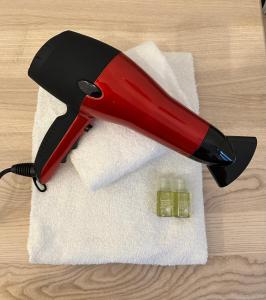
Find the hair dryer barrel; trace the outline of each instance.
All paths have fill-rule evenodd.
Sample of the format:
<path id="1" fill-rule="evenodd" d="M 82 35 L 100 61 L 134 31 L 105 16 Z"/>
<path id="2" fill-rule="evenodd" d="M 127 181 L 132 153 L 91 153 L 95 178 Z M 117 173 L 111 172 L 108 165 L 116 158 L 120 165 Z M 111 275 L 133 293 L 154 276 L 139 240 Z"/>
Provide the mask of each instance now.
<path id="1" fill-rule="evenodd" d="M 102 119 L 127 126 L 171 148 L 190 157 L 196 151 L 203 140 L 209 128 L 209 124 L 190 110 L 168 95 L 162 88 L 131 60 L 120 52 L 107 66 L 96 80 L 95 84 L 102 92 L 102 96 L 98 98 L 86 96 L 81 105 L 84 112 L 97 118 Z"/>

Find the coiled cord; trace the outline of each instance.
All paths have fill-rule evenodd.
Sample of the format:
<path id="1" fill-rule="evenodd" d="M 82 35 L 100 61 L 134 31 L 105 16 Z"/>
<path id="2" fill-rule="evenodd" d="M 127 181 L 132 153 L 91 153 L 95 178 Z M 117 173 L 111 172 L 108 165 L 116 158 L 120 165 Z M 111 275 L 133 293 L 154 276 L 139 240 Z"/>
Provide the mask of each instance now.
<path id="1" fill-rule="evenodd" d="M 47 186 L 38 182 L 37 176 L 35 171 L 34 164 L 32 163 L 19 163 L 21 164 L 16 164 L 0 172 L 0 178 L 1 178 L 6 174 L 10 172 L 15 174 L 27 177 L 32 177 L 34 183 L 36 187 L 40 192 L 44 192 L 47 190 Z"/>

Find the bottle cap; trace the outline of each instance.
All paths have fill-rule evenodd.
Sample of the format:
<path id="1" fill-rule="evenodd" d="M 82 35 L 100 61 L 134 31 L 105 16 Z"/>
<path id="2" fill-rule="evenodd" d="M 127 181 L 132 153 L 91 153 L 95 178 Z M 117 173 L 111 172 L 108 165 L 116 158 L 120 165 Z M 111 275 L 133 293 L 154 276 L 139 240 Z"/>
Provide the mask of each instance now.
<path id="1" fill-rule="evenodd" d="M 176 180 L 176 187 L 177 191 L 182 191 L 186 190 L 185 180 L 181 177 L 178 177 Z"/>
<path id="2" fill-rule="evenodd" d="M 161 177 L 160 180 L 160 190 L 169 191 L 171 191 L 172 187 L 171 181 L 169 177 Z"/>

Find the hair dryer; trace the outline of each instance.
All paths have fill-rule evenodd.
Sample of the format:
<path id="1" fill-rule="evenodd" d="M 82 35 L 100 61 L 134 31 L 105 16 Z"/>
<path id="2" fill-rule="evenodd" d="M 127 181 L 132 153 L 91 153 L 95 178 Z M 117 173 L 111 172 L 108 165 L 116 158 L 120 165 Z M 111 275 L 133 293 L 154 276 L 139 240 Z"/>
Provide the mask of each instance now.
<path id="1" fill-rule="evenodd" d="M 129 127 L 188 157 L 207 165 L 209 170 L 219 186 L 223 187 L 229 184 L 239 176 L 247 166 L 253 155 L 257 144 L 255 137 L 224 136 L 219 130 L 178 102 L 174 100 L 138 66 L 120 51 L 98 40 L 70 31 L 65 31 L 46 42 L 34 57 L 28 72 L 29 76 L 47 91 L 66 104 L 67 112 L 54 121 L 43 140 L 38 151 L 34 165 L 35 175 L 41 184 L 45 184 L 51 177 L 72 148 L 76 147 L 78 139 L 91 125 L 95 117 Z"/>

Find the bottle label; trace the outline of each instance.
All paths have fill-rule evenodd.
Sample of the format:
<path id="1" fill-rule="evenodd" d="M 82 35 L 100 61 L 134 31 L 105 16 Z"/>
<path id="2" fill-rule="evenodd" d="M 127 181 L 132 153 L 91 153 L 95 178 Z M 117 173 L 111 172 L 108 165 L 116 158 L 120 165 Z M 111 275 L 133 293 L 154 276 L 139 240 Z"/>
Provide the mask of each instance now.
<path id="1" fill-rule="evenodd" d="M 172 192 L 162 191 L 158 191 L 157 194 L 157 215 L 163 217 L 170 217 L 174 216 L 174 193 Z"/>
<path id="2" fill-rule="evenodd" d="M 174 216 L 177 217 L 181 217 L 186 218 L 190 217 L 190 193 L 186 192 L 175 192 L 174 210 Z"/>

